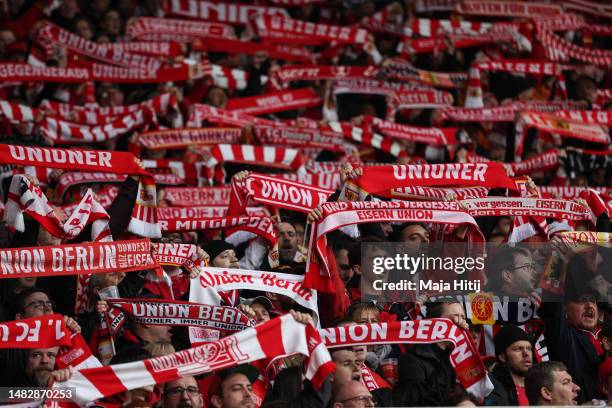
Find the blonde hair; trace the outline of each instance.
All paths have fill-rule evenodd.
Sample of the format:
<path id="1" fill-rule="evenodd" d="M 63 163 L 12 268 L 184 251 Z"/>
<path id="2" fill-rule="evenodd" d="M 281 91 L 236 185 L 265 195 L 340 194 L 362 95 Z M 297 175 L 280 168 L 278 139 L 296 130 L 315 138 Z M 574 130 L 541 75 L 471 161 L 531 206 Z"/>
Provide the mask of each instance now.
<path id="1" fill-rule="evenodd" d="M 158 343 L 148 343 L 143 347 L 154 357 L 158 357 L 174 353 L 176 351 L 174 347 L 171 343 L 163 342 Z"/>

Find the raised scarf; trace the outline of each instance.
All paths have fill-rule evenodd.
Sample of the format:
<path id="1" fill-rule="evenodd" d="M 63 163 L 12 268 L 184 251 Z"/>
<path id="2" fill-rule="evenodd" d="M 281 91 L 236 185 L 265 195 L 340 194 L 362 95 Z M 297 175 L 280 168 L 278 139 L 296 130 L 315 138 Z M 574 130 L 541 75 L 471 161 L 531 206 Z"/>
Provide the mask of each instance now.
<path id="1" fill-rule="evenodd" d="M 215 38 L 224 39 L 236 39 L 236 35 L 232 26 L 225 24 L 213 22 L 195 21 L 180 19 L 149 17 L 139 17 L 129 20 L 126 26 L 126 34 L 131 40 L 152 41 L 167 40 L 190 43 L 197 39 L 204 39 L 206 40 Z"/>
<path id="2" fill-rule="evenodd" d="M 269 93 L 246 97 L 229 99 L 227 103 L 227 109 L 236 112 L 257 115 L 320 106 L 324 101 L 315 91 L 310 88 L 300 88 L 273 92 Z"/>
<path id="3" fill-rule="evenodd" d="M 285 9 L 278 7 L 272 7 L 247 4 L 211 1 L 193 0 L 169 0 L 164 3 L 164 10 L 166 15 L 183 18 L 219 22 L 244 25 L 248 24 L 253 16 L 258 14 L 271 15 L 277 15 L 289 17 L 288 13 Z"/>
<path id="4" fill-rule="evenodd" d="M 32 349 L 47 348 L 70 345 L 70 333 L 65 325 L 63 315 L 55 314 L 34 317 L 0 323 L 0 348 Z"/>
<path id="5" fill-rule="evenodd" d="M 226 128 L 186 128 L 184 129 L 173 129 L 143 132 L 138 136 L 138 143 L 143 147 L 150 150 L 169 149 L 181 149 L 198 144 L 234 144 L 238 143 L 242 133 L 240 129 Z"/>

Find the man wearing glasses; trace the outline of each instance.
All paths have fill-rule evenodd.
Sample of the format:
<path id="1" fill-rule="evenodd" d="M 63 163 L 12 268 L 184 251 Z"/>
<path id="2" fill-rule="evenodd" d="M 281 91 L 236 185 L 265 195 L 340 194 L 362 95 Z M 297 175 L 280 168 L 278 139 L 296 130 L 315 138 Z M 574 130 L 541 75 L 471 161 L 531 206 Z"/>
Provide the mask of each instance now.
<path id="1" fill-rule="evenodd" d="M 163 408 L 201 408 L 203 405 L 203 399 L 200 393 L 197 381 L 193 376 L 186 376 L 173 381 L 168 382 L 164 385 L 163 402 Z"/>
<path id="2" fill-rule="evenodd" d="M 377 406 L 375 398 L 361 382 L 357 381 L 349 381 L 338 389 L 333 400 L 332 408 L 352 408 L 373 407 Z"/>

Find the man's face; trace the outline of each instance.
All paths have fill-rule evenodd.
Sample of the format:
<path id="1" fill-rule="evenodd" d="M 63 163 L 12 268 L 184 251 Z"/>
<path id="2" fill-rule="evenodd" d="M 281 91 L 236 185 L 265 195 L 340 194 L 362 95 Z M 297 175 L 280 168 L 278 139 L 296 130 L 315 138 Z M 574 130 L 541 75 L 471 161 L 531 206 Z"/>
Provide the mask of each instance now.
<path id="1" fill-rule="evenodd" d="M 348 281 L 353 275 L 353 271 L 350 266 L 350 262 L 348 256 L 348 249 L 341 249 L 335 253 L 335 258 L 341 278 L 345 281 Z"/>
<path id="2" fill-rule="evenodd" d="M 450 319 L 458 318 L 461 320 L 465 320 L 466 318 L 464 309 L 461 304 L 457 303 L 451 303 L 443 305 L 443 310 L 441 314 L 441 318 L 445 318 Z"/>
<path id="3" fill-rule="evenodd" d="M 280 223 L 278 231 L 279 255 L 280 261 L 288 263 L 293 260 L 297 251 L 297 235 L 295 229 L 292 224 L 286 223 Z"/>
<path id="4" fill-rule="evenodd" d="M 239 268 L 239 262 L 233 249 L 229 249 L 222 252 L 213 259 L 211 263 L 212 267 L 227 268 Z"/>
<path id="5" fill-rule="evenodd" d="M 222 390 L 222 397 L 214 396 L 211 400 L 215 408 L 254 408 L 255 404 L 252 397 L 252 386 L 248 378 L 244 374 L 236 373 L 227 377 L 221 384 Z"/>
<path id="6" fill-rule="evenodd" d="M 367 309 L 362 309 L 360 313 L 355 319 L 355 323 L 360 324 L 365 324 L 378 323 L 379 321 L 379 313 L 377 310 Z"/>
<path id="7" fill-rule="evenodd" d="M 336 397 L 337 402 L 333 405 L 334 408 L 338 407 L 349 408 L 359 408 L 374 407 L 375 405 L 374 400 L 372 395 L 364 385 L 354 381 L 349 384 L 345 385 Z"/>
<path id="8" fill-rule="evenodd" d="M 429 243 L 429 239 L 427 230 L 420 225 L 415 224 L 405 227 L 401 232 L 401 241 L 407 244 L 409 252 L 413 254 L 418 253 L 421 249 L 423 245 Z"/>
<path id="9" fill-rule="evenodd" d="M 268 311 L 265 306 L 257 302 L 255 302 L 251 304 L 251 308 L 254 310 L 255 314 L 255 319 L 257 323 L 265 322 L 270 320 L 270 315 Z"/>
<path id="10" fill-rule="evenodd" d="M 531 256 L 523 253 L 516 253 L 514 256 L 514 269 L 511 274 L 512 281 L 510 283 L 513 293 L 519 294 L 530 293 L 535 289 L 536 281 L 536 270 L 535 265 Z"/>
<path id="11" fill-rule="evenodd" d="M 389 272 L 385 267 L 383 272 L 379 274 L 375 274 L 373 271 L 374 263 L 374 258 L 385 258 L 389 257 L 389 253 L 383 249 L 377 246 L 364 249 L 365 253 L 363 256 L 363 266 L 362 264 L 361 269 L 362 287 L 364 282 L 373 282 L 379 279 L 384 282 L 386 282 L 388 278 Z"/>
<path id="12" fill-rule="evenodd" d="M 171 326 L 148 326 L 147 331 L 149 332 L 150 338 L 152 343 L 170 343 L 172 335 L 170 331 Z"/>
<path id="13" fill-rule="evenodd" d="M 584 330 L 591 331 L 595 330 L 598 322 L 598 309 L 597 304 L 593 301 L 568 301 L 565 307 L 567 318 L 569 324 Z"/>
<path id="14" fill-rule="evenodd" d="M 334 384 L 335 388 L 341 386 L 352 380 L 359 381 L 361 380 L 361 366 L 364 361 L 357 359 L 355 352 L 347 350 L 340 350 L 332 353 L 332 361 L 336 364 L 336 368 L 333 374 Z"/>
<path id="15" fill-rule="evenodd" d="M 561 406 L 576 405 L 576 398 L 580 389 L 580 387 L 573 383 L 571 375 L 565 371 L 554 371 L 553 374 L 555 379 L 550 391 L 551 397 L 550 404 Z"/>
<path id="16" fill-rule="evenodd" d="M 500 357 L 505 363 L 510 371 L 514 374 L 518 376 L 524 377 L 531 366 L 532 366 L 533 360 L 532 346 L 528 341 L 520 340 L 512 343 Z"/>
<path id="17" fill-rule="evenodd" d="M 25 298 L 24 305 L 24 310 L 21 318 L 38 317 L 45 315 L 53 314 L 53 305 L 49 298 L 45 293 L 41 292 L 35 292 Z"/>
<path id="18" fill-rule="evenodd" d="M 189 376 L 173 381 L 169 382 L 165 385 L 164 392 L 164 408 L 201 408 L 203 404 L 202 396 L 201 396 L 197 382 L 193 377 Z"/>
<path id="19" fill-rule="evenodd" d="M 42 349 L 31 349 L 28 353 L 28 357 L 26 363 L 26 375 L 36 386 L 43 387 L 47 387 L 49 378 L 54 366 L 59 347 L 52 347 L 54 348 Z"/>

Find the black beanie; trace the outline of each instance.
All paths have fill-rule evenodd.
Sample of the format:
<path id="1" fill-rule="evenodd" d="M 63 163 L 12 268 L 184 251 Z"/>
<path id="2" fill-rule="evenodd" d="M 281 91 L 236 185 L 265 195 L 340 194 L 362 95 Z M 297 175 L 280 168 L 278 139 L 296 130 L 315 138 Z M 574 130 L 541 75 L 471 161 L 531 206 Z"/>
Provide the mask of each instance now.
<path id="1" fill-rule="evenodd" d="M 235 250 L 234 246 L 230 244 L 223 240 L 212 240 L 202 245 L 202 249 L 208 254 L 210 258 L 210 263 L 221 253 L 226 250 L 230 249 Z"/>
<path id="2" fill-rule="evenodd" d="M 531 342 L 530 336 L 523 330 L 516 326 L 512 324 L 506 324 L 497 334 L 494 339 L 495 355 L 498 356 L 502 353 L 505 352 L 508 347 L 515 342 L 523 340 L 526 341 Z"/>

